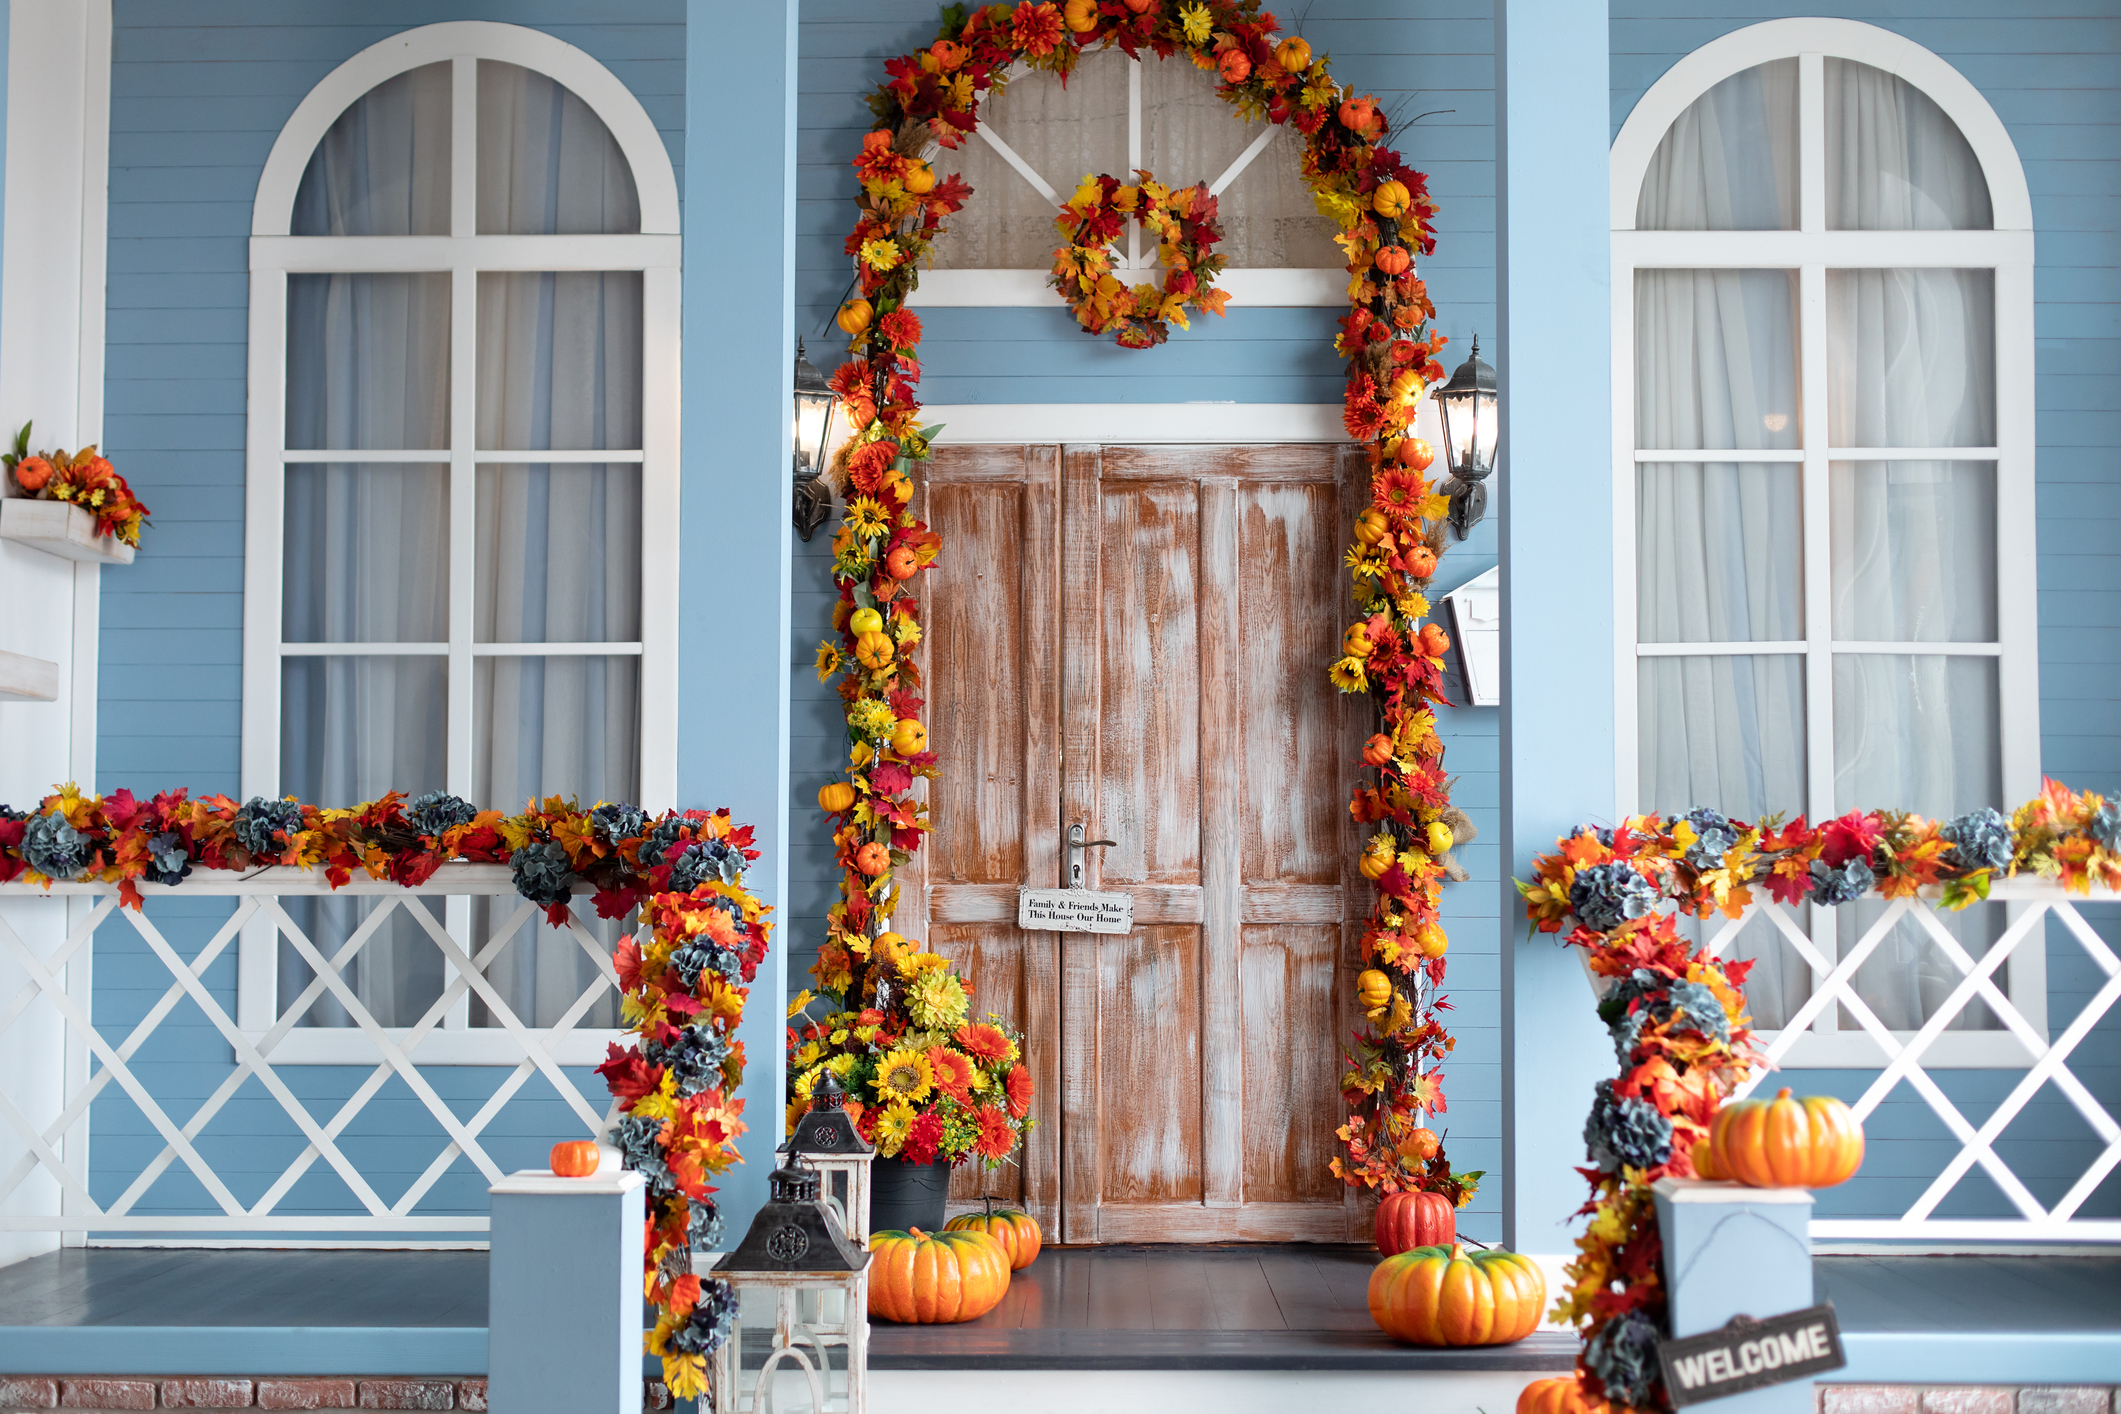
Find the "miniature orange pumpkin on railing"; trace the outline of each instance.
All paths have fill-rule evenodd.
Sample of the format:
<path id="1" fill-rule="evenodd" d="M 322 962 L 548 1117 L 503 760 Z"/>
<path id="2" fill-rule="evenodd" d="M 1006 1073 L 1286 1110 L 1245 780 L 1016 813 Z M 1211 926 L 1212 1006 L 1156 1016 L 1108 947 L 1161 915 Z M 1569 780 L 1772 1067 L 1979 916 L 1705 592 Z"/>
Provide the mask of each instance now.
<path id="1" fill-rule="evenodd" d="M 954 1323 L 977 1319 L 998 1304 L 1010 1285 L 1010 1264 L 998 1241 L 982 1232 L 957 1231 L 929 1234 L 916 1228 L 909 1231 L 883 1231 L 872 1235 L 868 1308 L 870 1316 L 901 1323 Z"/>
<path id="2" fill-rule="evenodd" d="M 1856 1174 L 1864 1154 L 1863 1128 L 1843 1102 L 1829 1095 L 1794 1099 L 1786 1086 L 1771 1100 L 1750 1099 L 1727 1104 L 1717 1112 L 1711 1127 L 1708 1156 L 1714 1177 L 1731 1179 L 1748 1186 L 1821 1188 L 1840 1184 Z M 1701 1169 L 1699 1149 L 1695 1150 L 1696 1169 Z"/>
<path id="3" fill-rule="evenodd" d="M 1545 1304 L 1545 1281 L 1539 1268 L 1528 1256 L 1492 1249 L 1468 1254 L 1455 1242 L 1449 1247 L 1423 1247 L 1387 1258 L 1374 1269 L 1368 1287 L 1368 1304 L 1375 1324 L 1395 1339 L 1426 1346 L 1463 1346 L 1505 1344 L 1522 1339 L 1538 1327 Z"/>
<path id="4" fill-rule="evenodd" d="M 985 1234 L 1002 1248 L 1012 1271 L 1023 1269 L 1035 1259 L 1042 1247 L 1042 1233 L 1035 1219 L 1022 1209 L 995 1206 L 993 1197 L 986 1197 L 984 1212 L 961 1214 L 946 1221 L 946 1231 L 971 1231 Z"/>
<path id="5" fill-rule="evenodd" d="M 1577 1375 L 1571 1374 L 1531 1381 L 1520 1394 L 1516 1406 L 1516 1414 L 1606 1414 L 1608 1407 L 1605 1401 L 1586 1396 Z"/>
<path id="6" fill-rule="evenodd" d="M 598 1169 L 600 1157 L 597 1142 L 590 1140 L 559 1142 L 552 1147 L 549 1157 L 549 1166 L 552 1173 L 560 1177 L 577 1178 L 592 1176 Z"/>

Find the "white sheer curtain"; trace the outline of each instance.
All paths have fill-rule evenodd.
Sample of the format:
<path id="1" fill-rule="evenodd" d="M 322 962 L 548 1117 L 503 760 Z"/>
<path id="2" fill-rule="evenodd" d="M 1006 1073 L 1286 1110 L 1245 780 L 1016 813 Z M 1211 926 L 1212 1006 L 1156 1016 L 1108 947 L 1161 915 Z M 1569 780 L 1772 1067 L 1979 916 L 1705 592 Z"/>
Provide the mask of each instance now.
<path id="1" fill-rule="evenodd" d="M 639 639 L 639 463 L 479 464 L 474 505 L 451 505 L 446 466 L 349 460 L 288 469 L 285 635 L 291 641 L 445 642 L 449 638 L 448 541 L 452 510 L 474 521 L 473 640 L 515 644 L 629 642 Z M 286 672 L 282 788 L 319 804 L 346 805 L 395 788 L 416 794 L 445 784 L 449 712 L 473 715 L 473 804 L 511 811 L 546 793 L 630 801 L 638 790 L 637 658 L 599 654 L 475 658 L 473 703 L 447 703 L 444 656 L 291 658 Z M 481 274 L 476 331 L 476 446 L 506 451 L 638 449 L 641 436 L 641 285 L 638 273 Z M 288 345 L 288 446 L 321 449 L 449 448 L 450 277 L 444 273 L 291 276 Z M 479 64 L 478 223 L 481 232 L 539 235 L 638 231 L 638 205 L 629 169 L 606 128 L 578 98 L 547 77 L 509 64 Z M 450 67 L 437 64 L 388 81 L 351 106 L 320 143 L 297 196 L 296 235 L 435 234 L 449 229 Z M 363 1003 L 386 1025 L 411 1024 L 440 993 L 443 962 L 423 930 L 400 919 L 364 947 L 350 973 Z M 488 973 L 524 1021 L 549 1025 L 581 993 L 593 966 L 572 938 L 540 926 L 524 930 Z M 356 928 L 366 909 L 353 899 L 309 903 L 306 926 L 328 953 Z M 286 948 L 280 970 L 283 1005 L 309 981 L 308 969 Z M 349 1025 L 344 1009 L 326 1000 L 311 1008 L 310 1024 Z M 609 999 L 582 1022 L 612 1024 Z M 483 938 L 488 919 L 480 904 L 473 928 Z"/>
<path id="2" fill-rule="evenodd" d="M 1993 659 L 1901 654 L 1835 655 L 1832 743 L 1806 731 L 1804 659 L 1795 653 L 1642 658 L 1638 661 L 1641 806 L 1668 813 L 1705 805 L 1742 818 L 1804 811 L 1807 751 L 1834 751 L 1837 810 L 1895 805 L 1939 816 L 2000 802 Z M 1637 466 L 1639 642 L 1793 642 L 1804 638 L 1801 471 L 1796 462 L 1652 462 Z M 1637 446 L 1646 449 L 1786 450 L 1801 447 L 1796 270 L 1639 270 L 1635 282 Z M 1830 472 L 1832 620 L 1837 641 L 1994 639 L 1993 468 L 1982 462 L 1836 462 Z M 1992 292 L 1987 271 L 1833 271 L 1828 282 L 1829 445 L 1910 447 L 1981 446 L 1993 444 Z M 1794 230 L 1797 225 L 1797 62 L 1785 59 L 1737 74 L 1709 91 L 1676 121 L 1652 161 L 1638 203 L 1638 227 L 1671 230 Z M 1892 230 L 1988 224 L 1986 189 L 1970 150 L 1940 110 L 1902 81 L 1864 65 L 1827 61 L 1828 224 Z M 1914 1028 L 1939 999 L 1940 958 L 1905 929 L 1859 978 L 1859 991 L 1891 1027 Z M 1759 1025 L 1777 1026 L 1809 992 L 1809 972 L 1757 922 L 1736 951 L 1760 959 L 1747 990 Z M 1864 910 L 1842 909 L 1844 941 L 1859 936 Z M 1961 920 L 1975 946 L 1987 919 Z"/>

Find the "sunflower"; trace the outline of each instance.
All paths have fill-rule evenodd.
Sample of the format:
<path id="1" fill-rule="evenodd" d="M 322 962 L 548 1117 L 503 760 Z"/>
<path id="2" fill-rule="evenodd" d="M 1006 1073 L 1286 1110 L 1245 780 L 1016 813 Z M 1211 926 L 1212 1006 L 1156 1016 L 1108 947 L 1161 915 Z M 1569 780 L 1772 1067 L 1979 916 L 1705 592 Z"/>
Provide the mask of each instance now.
<path id="1" fill-rule="evenodd" d="M 1427 491 L 1427 485 L 1422 475 L 1407 468 L 1395 466 L 1382 471 L 1372 482 L 1373 504 L 1405 518 L 1417 515 Z"/>
<path id="2" fill-rule="evenodd" d="M 966 1104 L 977 1073 L 971 1059 L 962 1053 L 944 1046 L 935 1046 L 925 1052 L 931 1066 L 936 1090 Z"/>
<path id="3" fill-rule="evenodd" d="M 954 1039 L 964 1052 L 983 1065 L 996 1065 L 1006 1063 L 1015 1058 L 1015 1048 L 1005 1032 L 995 1025 L 980 1023 L 964 1026 L 957 1031 Z"/>
<path id="4" fill-rule="evenodd" d="M 926 1098 L 934 1088 L 934 1073 L 928 1057 L 920 1051 L 901 1048 L 888 1053 L 879 1063 L 874 1083 L 878 1097 L 885 1100 L 918 1102 Z"/>
<path id="5" fill-rule="evenodd" d="M 910 1104 L 900 1101 L 875 1110 L 874 1138 L 879 1152 L 886 1157 L 896 1156 L 913 1126 L 915 1119 L 915 1112 Z"/>
<path id="6" fill-rule="evenodd" d="M 849 504 L 845 513 L 845 523 L 858 539 L 866 540 L 881 534 L 890 527 L 890 516 L 874 498 L 867 496 L 857 496 Z"/>
<path id="7" fill-rule="evenodd" d="M 1329 668 L 1329 678 L 1333 685 L 1343 692 L 1360 692 L 1368 690 L 1368 681 L 1362 660 L 1348 655 L 1337 661 Z"/>

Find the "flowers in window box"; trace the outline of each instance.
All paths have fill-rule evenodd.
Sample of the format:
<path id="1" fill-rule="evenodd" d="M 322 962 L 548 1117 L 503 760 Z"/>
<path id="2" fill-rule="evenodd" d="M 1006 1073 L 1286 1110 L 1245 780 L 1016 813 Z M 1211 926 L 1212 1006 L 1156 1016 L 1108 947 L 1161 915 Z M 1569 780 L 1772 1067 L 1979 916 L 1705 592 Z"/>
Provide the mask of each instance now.
<path id="1" fill-rule="evenodd" d="M 71 453 L 61 450 L 29 452 L 29 440 L 32 424 L 27 421 L 18 432 L 12 452 L 0 456 L 0 461 L 23 494 L 34 498 L 61 501 L 80 506 L 94 517 L 98 535 L 112 536 L 128 546 L 139 547 L 141 529 L 147 522 L 148 508 L 135 497 L 124 477 L 91 445 Z"/>

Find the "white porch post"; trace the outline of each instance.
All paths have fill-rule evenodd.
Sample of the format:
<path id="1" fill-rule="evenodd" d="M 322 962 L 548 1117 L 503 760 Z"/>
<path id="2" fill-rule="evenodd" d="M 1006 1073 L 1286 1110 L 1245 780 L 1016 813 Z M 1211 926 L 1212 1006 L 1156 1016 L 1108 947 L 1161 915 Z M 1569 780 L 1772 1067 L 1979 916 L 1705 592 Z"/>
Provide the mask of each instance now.
<path id="1" fill-rule="evenodd" d="M 683 435 L 681 521 L 678 807 L 730 807 L 738 822 L 752 824 L 761 858 L 749 878 L 760 899 L 777 910 L 773 946 L 753 985 L 740 1032 L 746 1051 L 744 1162 L 720 1179 L 719 1201 L 734 1245 L 763 1201 L 781 1129 L 788 860 L 791 603 L 797 0 L 761 0 L 745 5 L 689 0 L 687 36 L 686 215 L 683 228 Z M 728 129 L 735 121 L 747 136 L 743 203 L 727 202 Z"/>
<path id="2" fill-rule="evenodd" d="M 1614 808 L 1613 658 L 1609 379 L 1610 323 L 1607 172 L 1609 97 L 1607 6 L 1578 0 L 1497 0 L 1498 336 L 1495 342 L 1502 406 L 1498 491 L 1503 630 L 1500 754 L 1502 833 L 1503 1212 L 1505 1244 L 1539 1256 L 1568 1251 L 1567 1218 L 1582 1202 L 1582 1127 L 1596 1079 L 1613 1073 L 1613 1061 L 1578 962 L 1549 935 L 1528 939 L 1512 877 L 1530 877 L 1532 857 L 1578 821 L 1610 819 Z"/>

